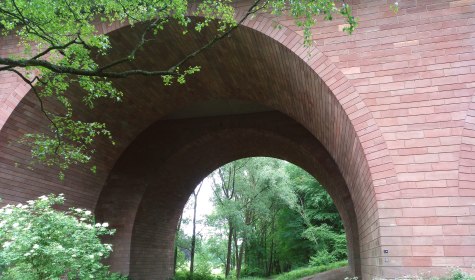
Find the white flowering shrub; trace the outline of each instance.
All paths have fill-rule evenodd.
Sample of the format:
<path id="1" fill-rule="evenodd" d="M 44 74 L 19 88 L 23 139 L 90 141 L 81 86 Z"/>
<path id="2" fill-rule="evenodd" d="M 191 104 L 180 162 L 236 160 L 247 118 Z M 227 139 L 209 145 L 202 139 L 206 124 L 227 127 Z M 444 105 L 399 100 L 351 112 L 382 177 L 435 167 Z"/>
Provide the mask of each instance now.
<path id="1" fill-rule="evenodd" d="M 95 223 L 91 212 L 83 209 L 72 208 L 68 211 L 61 211 L 54 208 L 55 205 L 60 205 L 64 203 L 64 195 L 40 196 L 37 200 L 27 202 L 27 204 L 7 205 L 0 209 L 0 279 L 8 280 L 12 279 L 33 280 L 56 279 L 97 279 L 101 280 L 122 279 L 127 279 L 117 274 L 110 273 L 108 267 L 100 262 L 108 256 L 112 250 L 111 244 L 101 244 L 100 236 L 113 234 L 115 230 L 109 229 L 107 223 Z"/>

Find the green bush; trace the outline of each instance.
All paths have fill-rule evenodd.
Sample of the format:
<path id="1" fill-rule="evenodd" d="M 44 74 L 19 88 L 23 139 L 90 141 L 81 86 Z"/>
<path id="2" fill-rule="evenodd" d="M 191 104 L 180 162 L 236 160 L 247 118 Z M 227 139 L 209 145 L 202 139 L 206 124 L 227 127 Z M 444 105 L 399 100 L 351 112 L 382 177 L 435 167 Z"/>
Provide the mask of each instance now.
<path id="1" fill-rule="evenodd" d="M 114 230 L 109 229 L 107 223 L 95 223 L 92 213 L 87 210 L 75 208 L 65 212 L 56 210 L 55 206 L 65 203 L 63 195 L 42 196 L 38 199 L 30 201 L 26 204 L 8 205 L 0 209 L 0 279 L 5 280 L 15 279 L 30 280 L 59 279 L 96 279 L 101 280 L 126 279 L 119 275 L 110 273 L 107 266 L 103 265 L 101 261 L 108 256 L 112 250 L 111 244 L 101 244 L 100 236 L 113 234 Z"/>
<path id="2" fill-rule="evenodd" d="M 318 266 L 322 266 L 326 264 L 336 262 L 337 260 L 335 256 L 324 249 L 325 250 L 319 251 L 318 251 L 316 255 L 312 256 L 309 262 L 309 265 L 313 267 Z"/>
<path id="3" fill-rule="evenodd" d="M 174 275 L 173 280 L 225 280 L 222 277 L 214 275 L 210 273 L 199 272 L 195 272 L 194 271 L 193 276 L 187 271 L 176 271 L 175 276 Z"/>
<path id="4" fill-rule="evenodd" d="M 266 273 L 259 267 L 244 267 L 241 272 L 241 279 L 247 279 L 245 280 L 251 279 L 256 277 L 259 278 L 258 276 L 264 275 Z"/>
<path id="5" fill-rule="evenodd" d="M 451 274 L 447 280 L 475 280 L 475 276 L 472 276 L 467 273 L 464 272 L 458 269 L 454 269 Z"/>

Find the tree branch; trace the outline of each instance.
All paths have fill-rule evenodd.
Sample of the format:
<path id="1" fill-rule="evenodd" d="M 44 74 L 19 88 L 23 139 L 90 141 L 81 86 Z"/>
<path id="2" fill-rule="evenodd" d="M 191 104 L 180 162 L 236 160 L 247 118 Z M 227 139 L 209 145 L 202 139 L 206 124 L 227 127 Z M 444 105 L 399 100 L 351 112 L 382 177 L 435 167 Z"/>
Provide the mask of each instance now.
<path id="1" fill-rule="evenodd" d="M 77 37 L 65 44 L 60 46 L 54 44 L 47 38 L 42 38 L 51 43 L 50 47 L 29 59 L 13 59 L 0 57 L 0 64 L 6 65 L 0 68 L 0 71 L 8 70 L 14 67 L 18 67 L 22 68 L 29 67 L 40 67 L 45 68 L 55 73 L 62 74 L 67 74 L 79 76 L 83 76 L 109 78 L 125 78 L 131 76 L 179 76 L 176 70 L 191 59 L 195 57 L 199 54 L 208 49 L 222 39 L 226 37 L 241 24 L 252 14 L 259 10 L 255 8 L 260 4 L 261 0 L 256 0 L 252 6 L 248 10 L 244 17 L 235 25 L 234 25 L 225 32 L 216 36 L 206 44 L 186 56 L 175 64 L 171 66 L 166 70 L 154 70 L 150 71 L 141 69 L 134 69 L 122 71 L 103 71 L 131 60 L 131 56 L 135 56 L 136 52 L 148 41 L 145 37 L 151 29 L 158 24 L 159 20 L 165 20 L 158 18 L 149 25 L 141 36 L 141 40 L 137 46 L 131 51 L 130 55 L 97 69 L 83 69 L 67 66 L 55 64 L 38 58 L 44 56 L 53 50 L 58 50 L 65 49 L 73 44 L 78 43 Z M 19 19 L 24 23 L 28 23 L 28 19 L 23 18 Z M 21 11 L 17 9 L 21 16 Z"/>
<path id="2" fill-rule="evenodd" d="M 7 65 L 6 67 L 0 68 L 0 71 L 5 70 L 11 67 L 19 67 L 23 68 L 28 67 L 42 67 L 47 69 L 55 73 L 62 74 L 69 74 L 79 76 L 99 77 L 108 78 L 125 78 L 129 76 L 139 75 L 146 76 L 160 76 L 171 75 L 175 76 L 179 75 L 175 72 L 165 71 L 150 71 L 139 69 L 128 70 L 119 72 L 101 72 L 97 70 L 92 70 L 80 69 L 72 67 L 53 64 L 45 60 L 29 59 L 18 59 L 18 60 L 7 58 L 0 58 L 0 64 Z"/>

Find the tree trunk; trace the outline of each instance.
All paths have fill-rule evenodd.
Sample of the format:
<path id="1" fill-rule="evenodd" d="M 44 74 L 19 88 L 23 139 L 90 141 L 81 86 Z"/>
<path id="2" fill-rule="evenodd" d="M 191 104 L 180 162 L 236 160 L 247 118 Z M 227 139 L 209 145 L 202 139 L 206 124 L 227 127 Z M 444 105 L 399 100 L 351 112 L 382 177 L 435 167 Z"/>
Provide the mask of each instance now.
<path id="1" fill-rule="evenodd" d="M 269 262 L 268 267 L 267 276 L 270 276 L 272 273 L 273 267 L 273 263 L 274 247 L 274 241 L 272 236 L 271 240 L 270 251 Z"/>
<path id="2" fill-rule="evenodd" d="M 196 219 L 197 205 L 197 201 L 198 195 L 202 186 L 203 182 L 202 182 L 193 193 L 194 199 L 194 203 L 193 222 L 192 235 L 191 244 L 190 263 L 190 272 L 191 278 L 193 278 L 194 266 L 194 261 L 196 245 Z"/>
<path id="3" fill-rule="evenodd" d="M 263 261 L 264 271 L 268 271 L 267 260 L 267 226 L 264 227 L 263 238 L 263 257 Z"/>
<path id="4" fill-rule="evenodd" d="M 272 218 L 271 225 L 270 239 L 271 238 L 269 262 L 268 271 L 267 273 L 269 277 L 272 273 L 273 268 L 274 248 L 274 241 L 275 223 L 275 212 Z"/>
<path id="5" fill-rule="evenodd" d="M 236 251 L 236 276 L 238 280 L 240 277 L 241 269 L 243 261 L 244 250 L 246 242 L 246 233 L 244 230 L 242 238 L 242 242 L 238 251 L 237 233 L 236 229 L 235 232 L 234 239 Z M 252 215 L 248 208 L 246 211 L 245 220 L 245 225 L 248 225 L 247 226 L 251 224 L 252 216 Z"/>
<path id="6" fill-rule="evenodd" d="M 182 216 L 181 214 L 177 225 L 177 230 L 175 236 L 175 244 L 174 261 L 174 268 L 173 273 L 175 276 L 177 266 L 177 262 L 178 248 L 176 244 L 176 237 L 177 237 L 180 230 L 182 218 Z"/>
<path id="7" fill-rule="evenodd" d="M 225 274 L 225 278 L 229 277 L 231 265 L 232 249 L 232 243 L 233 227 L 231 221 L 229 221 L 228 244 L 227 242 L 227 254 L 226 263 Z"/>
<path id="8" fill-rule="evenodd" d="M 237 231 L 235 227 L 233 235 L 234 247 L 234 255 L 235 263 L 236 271 L 238 267 L 239 251 L 239 247 L 237 241 Z"/>
<path id="9" fill-rule="evenodd" d="M 244 246 L 245 240 L 242 241 L 244 242 L 240 245 L 239 249 L 239 253 L 237 254 L 236 267 L 236 276 L 238 280 L 240 277 L 241 269 L 243 260 L 244 250 Z M 236 243 L 237 245 L 237 242 Z"/>
<path id="10" fill-rule="evenodd" d="M 197 207 L 196 196 L 195 199 L 194 207 L 193 220 L 193 226 L 191 242 L 190 262 L 190 267 L 189 272 L 190 270 L 190 275 L 193 276 L 194 268 L 195 246 L 196 248 L 196 211 Z"/>

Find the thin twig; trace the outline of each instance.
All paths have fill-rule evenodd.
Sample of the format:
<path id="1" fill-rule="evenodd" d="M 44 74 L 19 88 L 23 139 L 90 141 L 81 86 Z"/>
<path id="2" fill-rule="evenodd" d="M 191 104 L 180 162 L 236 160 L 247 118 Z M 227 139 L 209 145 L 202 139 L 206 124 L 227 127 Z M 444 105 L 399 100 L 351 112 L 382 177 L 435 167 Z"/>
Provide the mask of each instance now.
<path id="1" fill-rule="evenodd" d="M 254 10 L 258 5 L 261 1 L 262 0 L 256 0 L 251 7 L 250 7 L 245 15 L 240 21 L 225 32 L 221 34 L 216 36 L 206 44 L 204 45 L 200 48 L 191 53 L 186 56 L 180 61 L 174 65 L 169 68 L 168 71 L 173 72 L 179 67 L 191 59 L 205 50 L 211 47 L 216 43 L 222 39 L 228 36 L 231 32 L 237 28 L 252 14 L 256 12 Z"/>
<path id="2" fill-rule="evenodd" d="M 31 58 L 31 60 L 36 60 L 41 57 L 45 55 L 54 50 L 63 50 L 70 46 L 71 45 L 77 43 L 77 38 L 74 38 L 74 39 L 65 44 L 60 46 L 54 45 L 49 47 L 43 51 Z"/>
<path id="3" fill-rule="evenodd" d="M 135 47 L 128 55 L 109 64 L 101 67 L 96 71 L 101 72 L 102 72 L 107 69 L 111 68 L 115 66 L 126 62 L 129 61 L 134 58 L 137 52 L 145 43 L 150 41 L 146 39 L 147 34 L 155 27 L 156 27 L 159 22 L 160 21 L 164 21 L 167 19 L 160 19 L 158 18 L 152 22 L 147 26 L 143 32 L 142 32 L 140 41 Z"/>
<path id="4" fill-rule="evenodd" d="M 37 79 L 36 77 L 31 81 L 18 71 L 14 69 L 8 69 L 6 70 L 16 74 L 26 83 L 30 86 L 40 105 L 40 110 L 52 125 L 55 129 L 55 132 L 58 143 L 55 148 L 55 154 L 58 155 L 58 151 L 62 143 L 62 141 L 61 136 L 59 132 L 59 128 L 56 123 L 52 120 L 45 108 L 44 105 L 43 101 L 34 84 L 35 79 Z"/>

